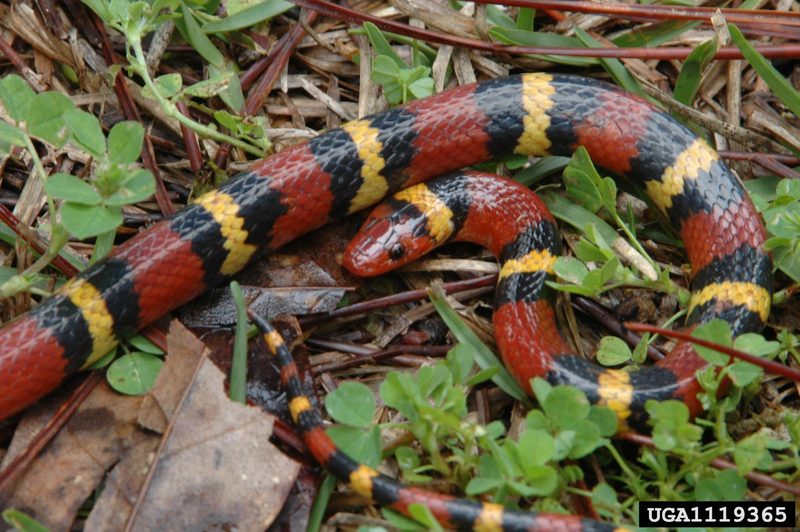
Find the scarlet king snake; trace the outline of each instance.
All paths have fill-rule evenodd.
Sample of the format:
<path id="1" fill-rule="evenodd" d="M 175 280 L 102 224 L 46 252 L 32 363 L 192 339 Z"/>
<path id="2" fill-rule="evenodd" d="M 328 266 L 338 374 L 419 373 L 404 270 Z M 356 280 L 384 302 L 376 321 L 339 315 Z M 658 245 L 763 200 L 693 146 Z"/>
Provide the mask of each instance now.
<path id="1" fill-rule="evenodd" d="M 771 297 L 771 259 L 764 250 L 765 230 L 742 186 L 711 147 L 665 113 L 603 82 L 568 75 L 526 74 L 462 87 L 345 125 L 254 164 L 252 168 L 172 217 L 146 230 L 64 285 L 53 297 L 0 330 L 0 420 L 12 416 L 54 389 L 70 374 L 96 361 L 127 335 L 191 299 L 210 286 L 240 271 L 260 251 L 271 251 L 313 229 L 378 202 L 389 193 L 466 166 L 515 153 L 528 155 L 567 154 L 582 144 L 596 163 L 641 185 L 683 239 L 693 272 L 688 327 L 719 317 L 730 323 L 735 335 L 760 329 L 768 317 Z M 434 208 L 416 236 L 439 242 L 452 235 L 482 241 L 499 256 L 502 266 L 494 316 L 498 344 L 508 367 L 526 389 L 532 375 L 544 376 L 552 382 L 578 385 L 593 400 L 614 408 L 621 426 L 640 420 L 646 399 L 680 398 L 696 413 L 700 410 L 694 372 L 704 365 L 689 344 L 680 344 L 658 365 L 632 373 L 602 369 L 572 354 L 554 328 L 552 306 L 542 286 L 559 246 L 548 214 L 532 214 L 515 226 L 489 225 L 491 236 L 482 236 L 469 219 L 481 206 L 479 191 L 455 192 L 451 184 L 465 179 L 455 177 L 403 193 L 393 201 L 409 205 L 398 216 Z M 493 504 L 472 503 L 401 486 L 339 453 L 321 429 L 321 422 L 296 378 L 296 370 L 280 337 L 259 320 L 271 348 L 278 356 L 291 399 L 290 410 L 315 458 L 358 491 L 402 512 L 414 502 L 426 503 L 445 525 L 487 530 L 522 529 L 604 530 L 608 525 L 573 517 L 511 512 Z M 351 247 L 349 265 L 362 268 L 359 253 L 368 250 L 375 236 L 368 227 L 366 241 Z M 394 245 L 384 250 L 397 263 L 401 249 Z M 497 181 L 525 196 L 521 187 Z"/>

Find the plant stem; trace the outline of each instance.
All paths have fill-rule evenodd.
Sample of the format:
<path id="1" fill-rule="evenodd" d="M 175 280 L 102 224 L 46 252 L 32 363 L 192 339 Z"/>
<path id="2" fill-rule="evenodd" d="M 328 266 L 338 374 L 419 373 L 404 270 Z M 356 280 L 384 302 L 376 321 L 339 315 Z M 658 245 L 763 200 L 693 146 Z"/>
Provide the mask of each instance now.
<path id="1" fill-rule="evenodd" d="M 12 277 L 7 281 L 0 285 L 0 297 L 10 297 L 24 290 L 31 290 L 28 278 L 44 269 L 58 254 L 69 239 L 69 233 L 61 226 L 54 223 L 51 241 L 46 251 L 29 267 L 22 272 Z"/>
<path id="2" fill-rule="evenodd" d="M 258 157 L 265 155 L 261 150 L 234 137 L 227 135 L 193 120 L 178 111 L 177 106 L 162 95 L 147 71 L 145 57 L 140 40 L 130 40 L 135 56 L 135 61 L 131 61 L 131 65 L 140 76 L 168 117 L 174 119 L 202 136 L 224 143 L 230 144 Z"/>
<path id="3" fill-rule="evenodd" d="M 51 222 L 51 239 L 46 251 L 29 267 L 0 285 L 0 297 L 11 297 L 22 291 L 29 291 L 41 294 L 41 290 L 34 291 L 29 282 L 29 278 L 44 269 L 60 252 L 69 239 L 69 234 L 63 226 L 57 220 L 55 202 L 51 194 L 46 194 L 47 201 Z M 34 171 L 42 181 L 46 182 L 48 176 L 30 136 L 26 135 L 25 140 L 26 148 L 30 154 L 34 165 Z"/>
<path id="4" fill-rule="evenodd" d="M 611 454 L 614 459 L 629 478 L 636 480 L 639 478 L 628 466 L 624 459 L 619 453 L 612 443 L 609 442 L 604 446 Z"/>
<path id="5" fill-rule="evenodd" d="M 658 265 L 655 262 L 649 255 L 640 243 L 628 226 L 615 210 L 612 214 L 617 224 L 627 236 L 630 243 L 655 270 L 659 271 Z"/>

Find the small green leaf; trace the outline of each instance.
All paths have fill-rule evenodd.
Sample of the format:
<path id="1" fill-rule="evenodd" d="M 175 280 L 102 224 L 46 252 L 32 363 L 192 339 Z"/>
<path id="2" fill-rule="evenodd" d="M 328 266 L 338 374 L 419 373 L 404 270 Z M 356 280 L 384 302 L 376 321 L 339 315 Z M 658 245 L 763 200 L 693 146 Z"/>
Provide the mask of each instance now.
<path id="1" fill-rule="evenodd" d="M 148 18 L 147 14 L 150 6 L 143 0 L 129 2 L 127 16 L 121 19 L 125 24 L 125 32 L 128 38 L 134 40 L 141 40 L 142 36 L 147 32 L 148 26 Z"/>
<path id="2" fill-rule="evenodd" d="M 491 367 L 477 372 L 463 383 L 467 386 L 475 386 L 482 383 L 486 382 L 494 378 L 499 372 L 500 368 L 495 367 Z"/>
<path id="3" fill-rule="evenodd" d="M 599 447 L 608 441 L 601 437 L 599 429 L 595 424 L 587 420 L 581 420 L 573 425 L 575 432 L 575 437 L 572 447 L 567 456 L 569 459 L 578 459 L 588 455 L 593 452 Z"/>
<path id="4" fill-rule="evenodd" d="M 178 94 L 182 90 L 183 83 L 181 75 L 177 73 L 171 73 L 160 76 L 155 79 L 155 83 L 159 90 L 159 93 L 166 98 L 171 98 Z"/>
<path id="5" fill-rule="evenodd" d="M 465 494 L 472 496 L 489 492 L 498 488 L 505 483 L 500 479 L 483 477 L 475 477 L 469 481 L 465 489 Z"/>
<path id="6" fill-rule="evenodd" d="M 401 469 L 406 470 L 414 469 L 420 466 L 421 462 L 419 454 L 411 448 L 406 446 L 400 446 L 395 449 L 394 454 Z"/>
<path id="7" fill-rule="evenodd" d="M 697 484 L 694 495 L 694 500 L 711 501 L 723 501 L 742 500 L 746 494 L 747 486 L 747 481 L 736 470 L 730 469 L 725 469 L 714 472 L 714 478 L 705 478 L 700 480 Z"/>
<path id="8" fill-rule="evenodd" d="M 21 511 L 14 508 L 10 508 L 3 510 L 2 515 L 5 522 L 16 530 L 23 532 L 50 532 L 49 528 L 32 517 Z"/>
<path id="9" fill-rule="evenodd" d="M 414 503 L 409 505 L 408 509 L 410 516 L 425 526 L 429 530 L 435 532 L 443 532 L 443 528 L 436 519 L 429 508 L 423 504 Z"/>
<path id="10" fill-rule="evenodd" d="M 575 248 L 575 256 L 581 261 L 587 263 L 592 262 L 603 264 L 614 255 L 606 249 L 595 244 L 585 237 L 582 237 Z M 585 228 L 585 232 L 589 234 L 593 226 L 590 225 Z"/>
<path id="11" fill-rule="evenodd" d="M 740 50 L 744 57 L 753 68 L 764 80 L 770 88 L 775 94 L 796 116 L 800 116 L 800 94 L 780 72 L 750 44 L 739 29 L 733 24 L 728 24 L 728 28 L 732 39 L 734 43 Z"/>
<path id="12" fill-rule="evenodd" d="M 580 286 L 589 272 L 586 266 L 580 260 L 567 256 L 559 256 L 554 264 L 554 270 L 558 277 L 566 281 Z"/>
<path id="13" fill-rule="evenodd" d="M 381 513 L 389 524 L 402 532 L 422 532 L 426 531 L 426 528 L 416 521 L 397 512 L 391 510 L 383 506 Z M 385 532 L 384 530 L 375 532 Z"/>
<path id="14" fill-rule="evenodd" d="M 618 236 L 615 230 L 610 225 L 600 218 L 583 207 L 578 205 L 558 194 L 548 193 L 543 193 L 542 197 L 546 205 L 557 218 L 571 225 L 581 232 L 586 232 L 588 227 L 594 227 L 596 232 L 601 236 L 605 242 L 613 242 Z"/>
<path id="15" fill-rule="evenodd" d="M 554 387 L 548 382 L 546 380 L 539 377 L 534 377 L 536 378 L 531 379 L 530 385 L 535 397 L 540 404 L 544 403 L 544 402 Z"/>
<path id="16" fill-rule="evenodd" d="M 601 285 L 603 286 L 615 278 L 616 273 L 620 266 L 619 258 L 615 257 L 611 257 L 599 270 Z"/>
<path id="17" fill-rule="evenodd" d="M 728 375 L 736 386 L 743 388 L 754 382 L 762 377 L 764 373 L 763 369 L 753 364 L 743 361 L 736 361 L 728 367 Z"/>
<path id="18" fill-rule="evenodd" d="M 65 112 L 74 109 L 74 105 L 70 99 L 62 94 L 54 92 L 46 92 L 35 95 L 32 99 L 27 119 L 27 126 L 29 134 L 42 139 L 58 148 L 64 145 L 69 135 L 69 131 L 65 123 L 63 116 Z"/>
<path id="19" fill-rule="evenodd" d="M 106 199 L 107 206 L 119 206 L 131 204 L 144 200 L 152 196 L 155 191 L 155 181 L 150 170 L 138 169 L 131 172 L 121 184 L 117 191 Z"/>
<path id="20" fill-rule="evenodd" d="M 209 98 L 217 95 L 229 88 L 231 80 L 234 76 L 232 72 L 224 72 L 219 75 L 209 79 L 198 82 L 185 88 L 182 92 L 187 95 L 202 98 Z"/>
<path id="21" fill-rule="evenodd" d="M 761 334 L 755 333 L 744 333 L 737 337 L 734 342 L 733 346 L 738 350 L 744 351 L 752 355 L 760 357 L 766 357 L 771 356 L 779 352 L 781 346 L 779 341 L 767 341 Z"/>
<path id="22" fill-rule="evenodd" d="M 16 74 L 10 74 L 0 79 L 0 101 L 10 117 L 17 122 L 27 122 L 31 103 L 33 101 L 35 94 L 24 79 Z"/>
<path id="23" fill-rule="evenodd" d="M 140 395 L 150 390 L 155 383 L 163 363 L 162 359 L 148 353 L 134 352 L 123 356 L 116 360 L 107 370 L 107 380 L 112 387 L 119 392 L 128 395 Z"/>
<path id="24" fill-rule="evenodd" d="M 113 164 L 131 164 L 138 160 L 141 154 L 144 137 L 144 129 L 139 123 L 131 121 L 122 121 L 114 125 L 111 129 L 108 136 L 108 147 L 109 161 Z"/>
<path id="25" fill-rule="evenodd" d="M 596 355 L 598 362 L 606 366 L 615 366 L 630 361 L 632 357 L 632 353 L 626 342 L 619 338 L 607 336 L 601 339 Z"/>
<path id="26" fill-rule="evenodd" d="M 489 29 L 489 36 L 495 41 L 507 44 L 537 47 L 586 48 L 578 39 L 558 34 L 542 32 L 521 30 L 514 28 L 507 28 L 496 26 Z M 581 66 L 598 65 L 598 60 L 594 58 L 556 55 L 540 55 L 533 54 L 529 56 L 567 65 Z"/>
<path id="27" fill-rule="evenodd" d="M 515 23 L 515 27 L 520 30 L 533 31 L 534 25 L 534 19 L 536 10 L 532 8 L 519 8 L 518 10 L 517 17 Z"/>
<path id="28" fill-rule="evenodd" d="M 82 239 L 97 235 L 104 232 L 112 230 L 122 224 L 123 220 L 120 210 L 116 207 L 110 208 L 100 205 L 87 205 L 68 202 L 63 204 L 60 211 L 62 222 L 69 232 L 77 238 Z"/>
<path id="29" fill-rule="evenodd" d="M 376 50 L 378 54 L 378 57 L 383 56 L 390 60 L 397 66 L 399 70 L 408 68 L 409 65 L 398 56 L 393 49 L 384 35 L 374 23 L 370 22 L 365 22 L 363 26 L 372 45 Z"/>
<path id="30" fill-rule="evenodd" d="M 380 394 L 385 404 L 401 413 L 412 422 L 416 420 L 418 416 L 412 399 L 414 391 L 418 392 L 416 384 L 409 375 L 403 373 L 393 372 L 389 372 L 381 384 L 380 389 Z"/>
<path id="31" fill-rule="evenodd" d="M 558 461 L 565 460 L 573 448 L 576 437 L 576 431 L 572 430 L 562 430 L 557 433 L 555 438 L 556 448 L 554 459 Z"/>
<path id="32" fill-rule="evenodd" d="M 657 448 L 663 451 L 668 451 L 678 447 L 684 448 L 697 443 L 703 434 L 701 428 L 689 423 L 689 411 L 685 404 L 679 401 L 671 400 L 660 402 L 650 400 L 644 405 L 650 417 L 650 422 L 653 426 L 653 440 Z"/>
<path id="33" fill-rule="evenodd" d="M 96 158 L 102 157 L 106 150 L 105 136 L 98 120 L 94 115 L 78 109 L 74 109 L 64 112 L 63 117 L 70 131 L 72 141 L 78 146 Z"/>
<path id="34" fill-rule="evenodd" d="M 684 21 L 668 20 L 664 22 L 645 25 L 639 25 L 632 29 L 611 40 L 619 47 L 647 47 L 654 48 L 666 42 L 674 40 L 684 33 L 694 28 L 699 25 L 702 21 Z"/>
<path id="35" fill-rule="evenodd" d="M 117 352 L 116 346 L 114 349 L 91 364 L 85 369 L 92 370 L 101 369 L 106 367 L 116 358 Z"/>
<path id="36" fill-rule="evenodd" d="M 698 338 L 728 347 L 732 346 L 732 335 L 730 325 L 726 322 L 720 319 L 716 319 L 699 326 L 692 332 L 692 336 Z M 727 364 L 729 360 L 729 357 L 713 349 L 694 344 L 695 349 L 700 356 L 710 363 L 719 366 Z"/>
<path id="37" fill-rule="evenodd" d="M 513 484 L 521 494 L 527 497 L 536 496 L 545 496 L 550 495 L 557 489 L 559 481 L 557 471 L 551 467 L 543 465 L 531 465 L 526 468 L 525 480 L 526 484 L 514 483 Z"/>
<path id="38" fill-rule="evenodd" d="M 596 213 L 603 205 L 603 199 L 597 185 L 601 178 L 597 172 L 585 148 L 581 146 L 574 153 L 569 163 L 564 170 L 564 182 L 569 196 L 579 204 L 591 212 Z"/>
<path id="39" fill-rule="evenodd" d="M 181 11 L 183 15 L 183 20 L 186 30 L 186 38 L 195 50 L 209 63 L 218 67 L 222 67 L 224 63 L 224 57 L 205 34 L 198 23 L 191 11 L 182 0 L 181 5 Z"/>
<path id="40" fill-rule="evenodd" d="M 678 401 L 672 400 L 659 402 L 648 400 L 645 406 L 650 419 L 651 423 L 664 423 L 672 427 L 676 427 L 689 421 L 689 411 L 685 404 Z"/>
<path id="41" fill-rule="evenodd" d="M 249 27 L 270 19 L 287 11 L 293 7 L 292 3 L 281 0 L 265 0 L 228 17 L 204 24 L 201 29 L 206 33 L 214 33 L 234 31 Z"/>
<path id="42" fill-rule="evenodd" d="M 164 351 L 153 343 L 148 339 L 141 334 L 137 334 L 129 339 L 128 342 L 131 346 L 135 347 L 137 350 L 157 355 L 163 355 Z"/>
<path id="43" fill-rule="evenodd" d="M 691 106 L 696 94 L 702 80 L 702 73 L 708 64 L 715 56 L 717 52 L 719 42 L 715 35 L 715 37 L 697 46 L 686 58 L 676 81 L 673 93 L 674 98 L 685 105 Z"/>
<path id="44" fill-rule="evenodd" d="M 416 100 L 430 96 L 434 93 L 434 80 L 430 77 L 422 77 L 410 83 L 408 87 L 411 94 Z"/>
<path id="45" fill-rule="evenodd" d="M 600 435 L 604 437 L 609 437 L 615 434 L 618 428 L 618 422 L 616 414 L 609 407 L 596 405 L 592 405 L 589 412 L 588 419 L 598 427 Z"/>
<path id="46" fill-rule="evenodd" d="M 555 452 L 555 442 L 552 436 L 547 432 L 543 430 L 529 430 L 524 431 L 518 440 L 519 461 L 522 466 L 523 471 L 527 471 L 527 466 L 538 465 L 543 465 L 552 460 Z"/>
<path id="47" fill-rule="evenodd" d="M 590 290 L 595 293 L 599 293 L 604 285 L 604 271 L 601 269 L 596 269 L 589 272 L 584 279 L 583 284 L 583 288 Z"/>
<path id="48" fill-rule="evenodd" d="M 232 401 L 242 404 L 246 404 L 248 363 L 248 336 L 249 320 L 247 314 L 247 304 L 241 285 L 236 281 L 231 281 L 229 285 L 230 293 L 233 299 L 236 315 L 236 321 L 234 335 L 234 339 L 229 376 L 229 397 Z"/>
<path id="49" fill-rule="evenodd" d="M 619 504 L 616 492 L 609 484 L 603 482 L 596 485 L 592 490 L 592 495 L 591 499 L 592 503 L 599 512 L 606 516 L 612 515 L 619 510 Z"/>
<path id="50" fill-rule="evenodd" d="M 75 176 L 64 173 L 57 173 L 50 176 L 45 183 L 45 188 L 46 192 L 55 198 L 86 205 L 98 205 L 102 200 L 100 194 L 87 182 Z"/>
<path id="51" fill-rule="evenodd" d="M 383 55 L 379 55 L 373 60 L 372 80 L 383 85 L 391 83 L 396 83 L 400 75 L 400 68 L 390 57 Z"/>
<path id="52" fill-rule="evenodd" d="M 778 197 L 783 198 L 790 198 L 793 200 L 800 200 L 800 182 L 795 179 L 786 178 L 780 180 L 777 185 L 775 192 Z"/>
<path id="53" fill-rule="evenodd" d="M 27 136 L 23 130 L 4 121 L 0 120 L 0 141 L 7 143 L 9 145 L 21 147 L 25 147 L 27 143 Z"/>
<path id="54" fill-rule="evenodd" d="M 542 408 L 552 423 L 561 428 L 568 428 L 587 417 L 590 409 L 590 405 L 584 393 L 576 388 L 565 386 L 556 386 L 550 392 L 542 403 Z"/>
<path id="55" fill-rule="evenodd" d="M 328 412 L 337 422 L 352 426 L 365 428 L 372 425 L 375 411 L 375 397 L 369 388 L 360 382 L 348 381 L 343 383 L 335 390 L 325 397 L 325 406 Z"/>
<path id="56" fill-rule="evenodd" d="M 758 432 L 743 439 L 736 443 L 733 455 L 740 474 L 746 474 L 758 467 L 768 467 L 772 461 L 768 447 L 769 441 L 768 435 L 764 432 Z"/>
<path id="57" fill-rule="evenodd" d="M 648 351 L 650 337 L 650 333 L 644 333 L 644 334 L 633 350 L 632 355 L 633 361 L 640 364 L 644 362 L 646 359 Z"/>
<path id="58" fill-rule="evenodd" d="M 524 185 L 529 187 L 547 177 L 551 175 L 557 174 L 563 170 L 569 162 L 570 158 L 559 156 L 545 156 L 515 174 L 514 179 Z"/>
<path id="59" fill-rule="evenodd" d="M 346 453 L 350 457 L 371 467 L 377 467 L 380 463 L 381 457 L 380 431 L 376 425 L 367 430 L 362 429 L 350 426 L 335 426 L 326 428 L 326 433 L 333 439 L 334 443 Z"/>
<path id="60" fill-rule="evenodd" d="M 461 384 L 467 379 L 474 366 L 474 358 L 473 353 L 469 347 L 464 344 L 458 344 L 447 352 L 447 363 L 456 384 Z"/>
<path id="61" fill-rule="evenodd" d="M 241 126 L 243 123 L 242 117 L 235 115 L 223 110 L 219 110 L 214 113 L 214 118 L 219 125 L 231 131 L 240 131 Z"/>

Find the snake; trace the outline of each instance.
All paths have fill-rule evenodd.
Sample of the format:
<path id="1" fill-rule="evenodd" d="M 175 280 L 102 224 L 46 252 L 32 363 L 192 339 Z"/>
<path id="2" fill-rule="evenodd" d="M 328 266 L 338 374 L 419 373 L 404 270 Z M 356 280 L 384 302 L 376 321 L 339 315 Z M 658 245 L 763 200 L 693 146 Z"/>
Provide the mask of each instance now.
<path id="1" fill-rule="evenodd" d="M 251 261 L 312 230 L 370 206 L 399 191 L 399 200 L 418 207 L 426 201 L 446 203 L 435 185 L 402 192 L 431 178 L 514 154 L 529 156 L 568 155 L 582 145 L 596 164 L 644 189 L 651 202 L 683 241 L 693 271 L 687 328 L 717 318 L 726 319 L 735 335 L 762 329 L 770 313 L 772 260 L 764 248 L 766 231 L 742 184 L 711 146 L 681 123 L 643 99 L 599 80 L 564 74 L 528 73 L 454 87 L 441 93 L 350 122 L 256 162 L 216 190 L 204 194 L 174 216 L 145 229 L 69 281 L 31 311 L 0 328 L 0 420 L 16 414 L 57 388 L 68 376 L 95 363 L 123 339 L 244 268 Z M 492 245 L 502 264 L 494 320 L 508 325 L 515 315 L 533 325 L 533 333 L 521 335 L 514 329 L 497 343 L 510 370 L 526 390 L 531 375 L 542 375 L 555 384 L 576 384 L 593 400 L 613 408 L 621 427 L 635 420 L 645 399 L 682 399 L 694 413 L 703 410 L 697 398 L 700 387 L 693 373 L 705 365 L 690 344 L 679 344 L 659 364 L 633 372 L 600 368 L 572 354 L 551 330 L 552 305 L 545 291 L 535 291 L 549 274 L 558 245 L 550 235 L 551 219 L 543 215 L 512 235 L 497 228 L 500 239 Z M 290 395 L 290 412 L 315 457 L 362 494 L 371 495 L 402 511 L 411 500 L 435 506 L 434 514 L 446 524 L 479 530 L 551 529 L 604 530 L 606 525 L 572 517 L 517 513 L 490 503 L 473 503 L 381 481 L 375 470 L 346 461 L 330 442 L 321 439 L 319 418 L 300 388 Z M 466 235 L 475 197 L 462 194 L 449 205 L 451 236 Z M 442 218 L 432 217 L 425 224 L 427 238 L 438 239 Z M 264 334 L 276 351 L 281 344 L 274 335 Z M 387 256 L 401 255 L 393 244 Z M 291 373 L 288 361 L 282 372 Z"/>

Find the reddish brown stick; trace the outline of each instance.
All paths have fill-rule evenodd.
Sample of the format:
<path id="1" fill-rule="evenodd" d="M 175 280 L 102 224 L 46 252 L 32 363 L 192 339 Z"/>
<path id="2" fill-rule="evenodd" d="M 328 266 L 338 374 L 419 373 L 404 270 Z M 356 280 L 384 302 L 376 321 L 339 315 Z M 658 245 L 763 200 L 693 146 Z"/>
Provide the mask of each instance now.
<path id="1" fill-rule="evenodd" d="M 800 382 L 800 371 L 777 362 L 761 358 L 733 348 L 717 344 L 713 342 L 694 337 L 687 333 L 669 330 L 658 327 L 640 323 L 626 322 L 624 325 L 631 330 L 641 332 L 649 332 L 691 343 L 719 351 L 719 352 L 750 363 L 760 367 L 769 372 L 779 375 L 796 382 Z"/>
<path id="2" fill-rule="evenodd" d="M 402 34 L 417 39 L 454 46 L 497 53 L 517 54 L 556 55 L 579 57 L 622 58 L 640 58 L 669 60 L 684 59 L 695 49 L 690 47 L 658 48 L 637 47 L 623 48 L 576 48 L 511 46 L 451 35 L 413 27 L 394 21 L 385 19 L 343 7 L 321 0 L 291 0 L 296 4 L 332 18 L 356 23 L 371 22 L 382 29 Z M 768 58 L 797 58 L 800 54 L 800 44 L 755 46 L 759 53 Z M 721 47 L 717 52 L 715 59 L 743 59 L 742 53 L 735 47 Z"/>

